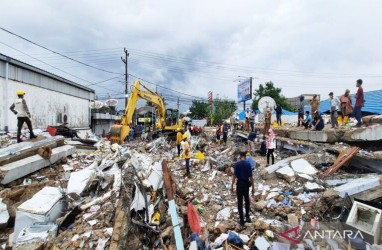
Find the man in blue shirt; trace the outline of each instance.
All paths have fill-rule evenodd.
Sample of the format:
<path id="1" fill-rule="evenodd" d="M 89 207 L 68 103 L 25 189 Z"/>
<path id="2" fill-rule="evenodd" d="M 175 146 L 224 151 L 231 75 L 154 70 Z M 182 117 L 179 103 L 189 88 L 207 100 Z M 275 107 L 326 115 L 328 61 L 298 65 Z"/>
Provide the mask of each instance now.
<path id="1" fill-rule="evenodd" d="M 231 192 L 234 193 L 234 186 L 236 182 L 236 193 L 238 201 L 238 209 L 240 220 L 240 226 L 244 226 L 243 203 L 243 197 L 245 201 L 246 217 L 246 222 L 251 222 L 249 215 L 250 209 L 249 191 L 249 187 L 252 186 L 252 195 L 254 195 L 254 182 L 253 175 L 250 163 L 246 159 L 246 152 L 240 152 L 240 160 L 235 165 L 234 174 L 232 178 L 232 185 Z"/>
<path id="2" fill-rule="evenodd" d="M 303 126 L 304 126 L 306 130 L 309 126 L 310 129 L 311 125 L 312 119 L 309 111 L 306 111 L 305 113 L 306 119 L 301 121 Z"/>
<path id="3" fill-rule="evenodd" d="M 254 170 L 256 166 L 256 163 L 250 153 L 247 153 L 246 156 L 246 161 L 248 161 L 250 163 L 252 171 L 253 170 Z"/>

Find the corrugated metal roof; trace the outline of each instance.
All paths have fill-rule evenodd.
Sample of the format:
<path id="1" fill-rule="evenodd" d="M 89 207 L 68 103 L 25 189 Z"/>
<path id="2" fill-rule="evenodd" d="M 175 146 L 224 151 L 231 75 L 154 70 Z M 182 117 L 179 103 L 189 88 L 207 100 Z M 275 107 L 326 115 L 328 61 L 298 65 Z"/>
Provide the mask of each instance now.
<path id="1" fill-rule="evenodd" d="M 0 61 L 8 62 L 9 64 L 38 73 L 40 74 L 59 81 L 76 87 L 85 90 L 89 92 L 95 93 L 95 90 L 92 89 L 77 83 L 71 81 L 51 73 L 36 67 L 20 61 L 11 57 L 5 55 L 0 53 Z"/>
<path id="2" fill-rule="evenodd" d="M 382 90 L 374 90 L 376 91 L 372 91 L 364 92 L 365 105 L 362 108 L 362 112 L 374 114 L 382 114 Z M 324 113 L 325 113 L 329 112 L 330 108 L 330 104 L 329 99 L 327 99 L 320 102 L 319 111 L 319 112 Z M 354 95 L 350 95 L 352 96 L 352 100 L 353 106 L 355 103 L 355 99 Z M 337 97 L 340 98 L 340 96 Z"/>

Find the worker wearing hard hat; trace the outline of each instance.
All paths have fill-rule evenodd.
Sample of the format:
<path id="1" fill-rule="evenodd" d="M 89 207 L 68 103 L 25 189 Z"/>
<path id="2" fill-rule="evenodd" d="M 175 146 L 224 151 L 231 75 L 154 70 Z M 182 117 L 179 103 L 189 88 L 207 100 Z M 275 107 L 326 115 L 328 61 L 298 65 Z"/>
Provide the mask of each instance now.
<path id="1" fill-rule="evenodd" d="M 187 141 L 187 135 L 185 134 L 183 134 L 182 139 L 184 142 L 184 156 L 185 160 L 186 170 L 185 176 L 191 178 L 190 169 L 190 165 L 191 151 L 189 143 Z"/>
<path id="2" fill-rule="evenodd" d="M 24 123 L 24 121 L 27 125 L 30 132 L 30 139 L 36 138 L 36 137 L 33 132 L 32 126 L 30 118 L 31 116 L 28 107 L 24 98 L 25 92 L 22 90 L 17 90 L 16 95 L 17 93 L 18 99 L 10 106 L 10 110 L 17 116 L 18 123 L 17 124 L 18 129 L 17 130 L 17 143 L 22 142 L 21 137 L 21 130 Z"/>
<path id="3" fill-rule="evenodd" d="M 179 129 L 181 128 L 177 128 L 176 140 L 177 152 L 178 157 L 180 156 L 181 148 L 182 137 L 183 135 L 181 130 Z"/>

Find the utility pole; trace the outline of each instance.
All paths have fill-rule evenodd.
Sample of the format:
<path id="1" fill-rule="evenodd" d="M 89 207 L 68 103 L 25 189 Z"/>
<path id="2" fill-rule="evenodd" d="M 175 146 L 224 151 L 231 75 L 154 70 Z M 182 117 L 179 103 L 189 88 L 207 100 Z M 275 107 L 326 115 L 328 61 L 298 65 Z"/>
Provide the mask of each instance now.
<path id="1" fill-rule="evenodd" d="M 179 96 L 177 99 L 177 108 L 178 112 L 177 115 L 178 113 L 177 118 L 177 122 L 179 119 L 180 112 L 179 107 L 180 107 Z"/>
<path id="2" fill-rule="evenodd" d="M 125 57 L 126 58 L 121 57 L 122 62 L 125 64 L 125 108 L 127 107 L 128 99 L 128 60 L 129 54 L 125 47 L 124 49 Z"/>

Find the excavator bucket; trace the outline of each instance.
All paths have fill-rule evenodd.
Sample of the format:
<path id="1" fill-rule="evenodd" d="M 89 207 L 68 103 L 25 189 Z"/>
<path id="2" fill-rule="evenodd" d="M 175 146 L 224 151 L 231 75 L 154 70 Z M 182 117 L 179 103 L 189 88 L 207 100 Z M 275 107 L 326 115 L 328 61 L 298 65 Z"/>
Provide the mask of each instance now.
<path id="1" fill-rule="evenodd" d="M 110 139 L 111 143 L 114 143 L 123 144 L 123 143 L 125 139 L 128 135 L 130 130 L 129 126 L 121 125 L 113 125 L 110 130 Z"/>

